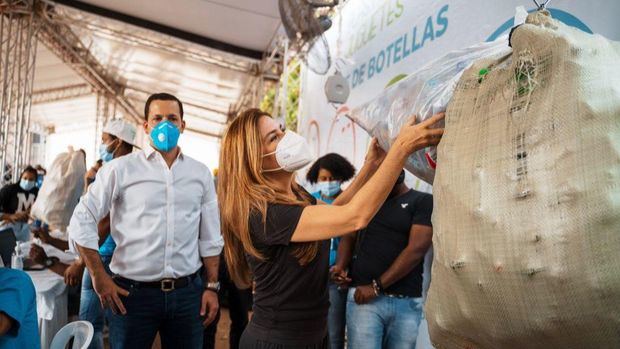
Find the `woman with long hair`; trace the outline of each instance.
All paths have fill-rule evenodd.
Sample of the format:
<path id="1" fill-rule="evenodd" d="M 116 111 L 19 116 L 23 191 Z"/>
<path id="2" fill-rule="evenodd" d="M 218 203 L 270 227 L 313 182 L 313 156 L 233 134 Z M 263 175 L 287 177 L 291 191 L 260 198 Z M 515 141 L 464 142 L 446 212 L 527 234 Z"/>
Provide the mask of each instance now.
<path id="1" fill-rule="evenodd" d="M 359 230 L 368 224 L 388 195 L 401 171 L 408 155 L 417 150 L 438 143 L 444 131 L 430 127 L 444 116 L 437 115 L 419 124 L 410 123 L 405 125 L 386 155 L 373 139 L 365 164 L 347 190 L 340 194 L 332 205 L 316 205 L 318 201 L 295 182 L 295 172 L 312 161 L 308 145 L 304 138 L 291 131 L 284 131 L 270 115 L 257 109 L 245 110 L 231 122 L 222 140 L 218 184 L 222 230 L 225 242 L 225 256 L 232 278 L 239 286 L 248 287 L 255 281 L 254 314 L 241 339 L 240 348 L 325 348 L 329 347 L 327 334 L 329 239 Z"/>

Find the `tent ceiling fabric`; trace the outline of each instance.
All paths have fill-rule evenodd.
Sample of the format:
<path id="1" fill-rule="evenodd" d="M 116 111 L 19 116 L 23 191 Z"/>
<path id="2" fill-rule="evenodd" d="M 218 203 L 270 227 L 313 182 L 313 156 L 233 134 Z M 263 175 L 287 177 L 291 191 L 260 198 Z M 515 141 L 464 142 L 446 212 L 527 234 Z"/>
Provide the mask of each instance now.
<path id="1" fill-rule="evenodd" d="M 266 51 L 280 23 L 277 0 L 179 0 L 172 2 L 168 0 L 82 0 L 80 1 L 61 1 L 65 3 L 81 3 L 90 5 L 94 7 L 141 19 L 229 44 L 261 52 Z"/>
<path id="2" fill-rule="evenodd" d="M 32 120 L 44 126 L 54 126 L 56 131 L 61 131 L 69 129 L 73 130 L 79 128 L 85 128 L 94 127 L 95 124 L 96 96 L 86 96 L 84 97 L 69 99 L 51 103 L 33 104 L 31 112 Z"/>
<path id="3" fill-rule="evenodd" d="M 69 6 L 57 5 L 55 19 L 68 25 L 115 80 L 125 86 L 124 95 L 141 115 L 148 94 L 156 92 L 166 92 L 174 94 L 184 102 L 187 127 L 203 134 L 219 136 L 223 131 L 230 105 L 236 103 L 250 78 L 256 75 L 258 61 L 210 48 L 157 32 L 80 10 Z M 268 48 L 280 24 L 277 8 L 277 1 L 246 1 L 242 0 L 226 1 L 185 0 L 175 1 L 172 7 L 169 1 L 158 0 L 140 1 L 90 1 L 86 2 L 173 27 L 249 49 L 264 51 Z M 94 124 L 96 110 L 93 106 L 93 99 L 79 97 L 70 101 L 36 104 L 32 111 L 33 120 L 43 126 L 59 126 L 64 123 L 82 122 L 86 125 Z M 82 79 L 43 45 L 39 45 L 36 64 L 34 92 L 84 83 Z"/>
<path id="4" fill-rule="evenodd" d="M 35 81 L 34 90 L 44 90 L 82 83 L 83 83 L 81 77 L 52 53 L 43 45 L 37 45 L 37 52 Z"/>

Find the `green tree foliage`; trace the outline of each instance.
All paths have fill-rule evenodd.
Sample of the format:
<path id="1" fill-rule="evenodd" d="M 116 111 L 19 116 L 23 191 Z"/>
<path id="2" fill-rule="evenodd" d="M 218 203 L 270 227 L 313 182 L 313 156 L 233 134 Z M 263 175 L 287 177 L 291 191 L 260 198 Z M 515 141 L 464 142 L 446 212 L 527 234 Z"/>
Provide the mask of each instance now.
<path id="1" fill-rule="evenodd" d="M 287 87 L 287 94 L 284 101 L 280 101 L 280 103 L 285 102 L 285 109 L 286 113 L 285 118 L 286 128 L 295 131 L 297 130 L 299 98 L 300 86 L 300 69 L 301 65 L 295 60 L 292 60 L 289 65 Z M 274 107 L 276 91 L 276 87 L 274 86 L 266 91 L 263 99 L 260 104 L 260 109 L 270 113 L 274 113 L 274 116 L 278 116 L 279 110 L 274 112 Z M 280 78 L 280 86 L 282 86 L 284 76 Z"/>

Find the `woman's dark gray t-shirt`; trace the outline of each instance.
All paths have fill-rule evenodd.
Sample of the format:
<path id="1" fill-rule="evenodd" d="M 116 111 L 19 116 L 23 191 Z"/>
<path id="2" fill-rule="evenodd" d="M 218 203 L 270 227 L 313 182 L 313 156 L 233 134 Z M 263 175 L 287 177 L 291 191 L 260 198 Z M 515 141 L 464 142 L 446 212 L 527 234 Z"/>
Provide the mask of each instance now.
<path id="1" fill-rule="evenodd" d="M 255 290 L 252 322 L 257 325 L 266 329 L 275 337 L 279 337 L 284 340 L 288 338 L 307 342 L 319 340 L 327 334 L 327 315 L 329 306 L 327 285 L 329 268 L 329 240 L 321 241 L 318 253 L 315 259 L 305 266 L 301 266 L 297 258 L 292 255 L 292 249 L 299 244 L 290 241 L 300 219 L 304 207 L 284 204 L 268 204 L 265 224 L 260 213 L 254 212 L 250 215 L 249 222 L 250 233 L 254 245 L 265 258 L 261 260 L 245 254 L 256 283 Z M 311 204 L 317 204 L 315 199 Z"/>

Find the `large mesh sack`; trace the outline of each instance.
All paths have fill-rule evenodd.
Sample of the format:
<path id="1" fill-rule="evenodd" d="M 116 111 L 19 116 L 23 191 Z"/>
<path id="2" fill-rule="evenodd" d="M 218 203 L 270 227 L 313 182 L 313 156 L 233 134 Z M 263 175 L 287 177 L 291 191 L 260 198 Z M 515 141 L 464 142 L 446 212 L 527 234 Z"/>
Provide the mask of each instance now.
<path id="1" fill-rule="evenodd" d="M 478 44 L 464 49 L 451 52 L 428 64 L 395 84 L 388 87 L 374 99 L 352 110 L 347 116 L 370 134 L 378 139 L 381 146 L 385 149 L 389 149 L 404 124 L 409 121 L 412 116 L 416 114 L 418 122 L 429 118 L 434 114 L 445 110 L 454 89 L 463 71 L 474 61 L 483 57 L 493 57 L 502 56 L 510 52 L 505 36 L 493 42 Z M 436 161 L 435 147 L 431 147 L 414 152 L 408 159 L 404 167 L 421 179 L 432 185 L 435 173 Z"/>
<path id="2" fill-rule="evenodd" d="M 74 209 L 78 202 L 84 187 L 84 177 L 86 170 L 84 155 L 81 151 L 74 151 L 71 149 L 66 153 L 62 153 L 56 157 L 48 171 L 42 186 L 39 191 L 37 198 L 31 210 L 31 214 L 35 217 L 47 223 L 54 229 L 64 231 L 68 225 Z"/>
<path id="3" fill-rule="evenodd" d="M 447 110 L 444 136 L 438 148 L 438 167 L 434 184 L 433 244 L 434 254 L 431 284 L 425 311 L 433 344 L 438 348 L 520 348 L 620 348 L 620 44 L 596 35 L 586 34 L 552 19 L 546 11 L 528 15 L 526 23 L 515 30 L 511 39 L 513 53 L 506 60 L 480 60 L 463 73 Z M 481 78 L 482 69 L 490 71 Z"/>

